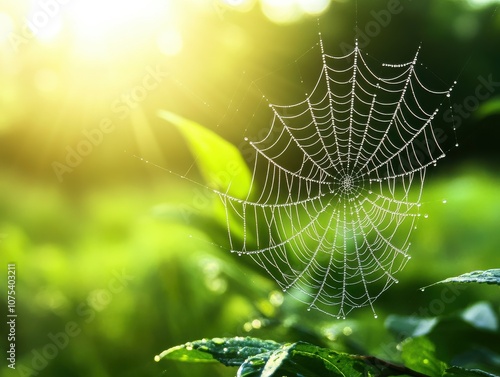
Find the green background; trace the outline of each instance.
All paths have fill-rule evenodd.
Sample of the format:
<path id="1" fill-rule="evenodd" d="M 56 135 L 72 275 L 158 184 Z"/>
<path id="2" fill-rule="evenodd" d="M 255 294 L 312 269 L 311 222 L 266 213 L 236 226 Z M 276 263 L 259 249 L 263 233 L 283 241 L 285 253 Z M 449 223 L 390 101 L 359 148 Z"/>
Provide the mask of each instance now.
<path id="1" fill-rule="evenodd" d="M 421 44 L 420 62 L 430 70 L 438 83 L 447 86 L 457 79 L 450 105 L 466 106 L 465 116 L 455 113 L 459 148 L 450 146 L 449 155 L 430 171 L 424 188 L 423 211 L 430 216 L 420 222 L 412 241 L 412 260 L 398 276 L 400 284 L 394 286 L 375 303 L 378 319 L 374 319 L 369 307 L 353 312 L 345 322 L 311 312 L 281 292 L 250 259 L 236 257 L 217 245 L 226 235 L 217 227 L 212 194 L 197 183 L 204 179 L 181 133 L 156 115 L 160 108 L 192 119 L 244 150 L 243 136 L 256 136 L 271 120 L 258 98 L 262 92 L 275 103 L 295 102 L 316 78 L 320 61 L 317 45 L 320 30 L 328 54 L 342 55 L 342 46 L 353 44 L 358 28 L 366 35 L 368 26 L 392 1 L 333 1 L 323 15 L 303 17 L 283 25 L 267 19 L 257 3 L 248 12 L 210 6 L 202 9 L 190 2 L 182 10 L 183 53 L 165 57 L 150 38 L 158 31 L 152 27 L 142 40 L 117 39 L 123 49 L 110 45 L 102 59 L 75 59 L 71 35 L 54 45 L 31 41 L 14 54 L 4 42 L 0 70 L 0 238 L 1 280 L 6 282 L 8 261 L 17 264 L 17 367 L 40 368 L 40 376 L 161 376 L 234 375 L 234 370 L 223 367 L 154 363 L 153 357 L 165 348 L 203 337 L 249 335 L 288 341 L 303 340 L 360 353 L 371 353 L 397 359 L 396 342 L 383 327 L 387 315 L 449 315 L 481 300 L 489 301 L 497 315 L 500 309 L 498 286 L 469 286 L 446 304 L 436 303 L 445 287 L 428 288 L 424 293 L 417 288 L 469 271 L 499 267 L 500 225 L 499 127 L 500 99 L 497 86 L 472 109 L 481 78 L 500 82 L 500 15 L 495 4 L 478 6 L 469 1 L 398 1 L 401 8 L 362 48 L 379 61 L 398 62 L 411 60 Z M 75 149 L 84 138 L 82 131 L 96 130 L 103 118 L 111 118 L 114 127 L 61 181 L 54 172 L 53 162 L 65 162 L 68 147 Z M 157 87 L 123 114 L 113 110 L 113 103 L 142 82 L 149 71 L 159 68 L 163 72 Z M 24 375 L 8 369 L 2 365 L 0 375 Z M 43 361 L 38 355 L 53 351 L 54 357 Z M 23 15 L 14 12 L 13 18 L 21 23 Z M 437 126 L 451 126 L 444 117 Z M 178 177 L 186 174 L 192 182 Z"/>

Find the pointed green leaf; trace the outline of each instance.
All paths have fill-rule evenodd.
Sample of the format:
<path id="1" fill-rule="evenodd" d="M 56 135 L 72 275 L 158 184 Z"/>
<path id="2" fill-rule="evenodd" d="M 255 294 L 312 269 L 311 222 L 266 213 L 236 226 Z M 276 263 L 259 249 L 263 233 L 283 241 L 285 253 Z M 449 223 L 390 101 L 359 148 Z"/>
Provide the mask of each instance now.
<path id="1" fill-rule="evenodd" d="M 467 369 L 455 366 L 448 368 L 445 372 L 444 377 L 497 377 L 499 376 L 477 369 Z"/>
<path id="2" fill-rule="evenodd" d="M 159 361 L 163 359 L 167 359 L 188 362 L 200 363 L 205 362 L 219 362 L 227 366 L 240 366 L 247 358 L 280 348 L 280 344 L 270 340 L 264 340 L 247 337 L 235 337 L 233 338 L 222 338 L 204 339 L 187 343 L 183 345 L 174 347 L 164 351 L 159 355 L 155 357 L 155 361 Z"/>
<path id="3" fill-rule="evenodd" d="M 492 269 L 484 271 L 475 271 L 463 274 L 455 277 L 451 277 L 437 282 L 422 288 L 421 290 L 434 286 L 438 284 L 451 283 L 480 283 L 500 285 L 500 269 Z"/>
<path id="4" fill-rule="evenodd" d="M 312 345 L 304 342 L 280 344 L 273 341 L 251 338 L 234 337 L 236 338 L 222 338 L 204 339 L 168 349 L 155 357 L 156 362 L 165 359 L 196 363 L 211 362 L 219 362 L 227 366 L 240 366 L 236 377 L 269 377 L 285 375 L 289 377 L 347 377 L 354 376 L 383 377 L 405 375 L 417 377 L 426 377 L 426 375 L 406 367 L 397 365 L 369 356 L 351 355 Z"/>
<path id="5" fill-rule="evenodd" d="M 339 377 L 362 376 L 381 377 L 407 375 L 418 377 L 426 376 L 408 368 L 390 363 L 371 356 L 360 356 L 343 353 L 301 342 L 290 344 L 285 344 L 280 349 L 247 359 L 238 372 L 237 377 L 268 377 L 285 375 L 289 377 Z"/>
<path id="6" fill-rule="evenodd" d="M 244 198 L 251 188 L 251 173 L 239 151 L 236 147 L 218 135 L 198 123 L 168 111 L 160 110 L 158 116 L 176 126 L 186 140 L 190 149 L 203 176 L 209 186 L 221 192 L 226 192 L 232 196 Z"/>

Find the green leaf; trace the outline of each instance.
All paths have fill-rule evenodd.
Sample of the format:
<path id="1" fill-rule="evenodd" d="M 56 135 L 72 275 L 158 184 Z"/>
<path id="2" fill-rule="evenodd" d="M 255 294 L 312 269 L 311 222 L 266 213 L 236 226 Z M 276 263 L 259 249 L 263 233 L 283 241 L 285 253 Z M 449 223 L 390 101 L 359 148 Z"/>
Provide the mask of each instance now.
<path id="1" fill-rule="evenodd" d="M 222 338 L 204 339 L 168 349 L 155 357 L 156 362 L 165 359 L 196 363 L 211 362 L 219 362 L 227 366 L 240 366 L 237 377 L 268 377 L 285 375 L 289 377 L 349 377 L 353 376 L 383 377 L 405 375 L 417 377 L 425 377 L 425 375 L 404 366 L 397 365 L 369 356 L 351 355 L 312 345 L 304 342 L 280 344 L 270 340 L 262 340 L 254 338 Z"/>
<path id="2" fill-rule="evenodd" d="M 498 331 L 498 319 L 493 309 L 489 303 L 485 302 L 479 302 L 464 310 L 461 315 L 462 319 L 476 328 L 483 330 L 492 331 Z"/>
<path id="3" fill-rule="evenodd" d="M 241 366 L 236 377 L 268 377 L 285 375 L 290 377 L 294 376 L 297 377 L 303 376 L 312 377 L 334 377 L 359 376 L 364 375 L 371 376 L 380 375 L 379 371 L 372 362 L 368 362 L 361 357 L 338 352 L 316 346 L 307 343 L 299 342 L 297 343 L 281 345 L 280 349 L 250 358 Z M 397 374 L 401 374 L 399 370 Z"/>
<path id="4" fill-rule="evenodd" d="M 204 339 L 187 343 L 183 345 L 174 347 L 164 351 L 159 355 L 155 356 L 155 361 L 159 361 L 165 359 L 187 362 L 201 363 L 206 362 L 219 362 L 227 366 L 239 366 L 249 357 L 265 353 L 279 348 L 280 344 L 270 340 L 264 340 L 247 337 L 235 337 L 233 338 L 222 338 Z"/>
<path id="5" fill-rule="evenodd" d="M 499 97 L 488 100 L 486 103 L 482 104 L 475 114 L 475 116 L 481 119 L 485 118 L 489 116 L 499 114 L 500 112 L 500 98 L 497 98 Z"/>
<path id="6" fill-rule="evenodd" d="M 401 356 L 404 362 L 407 367 L 432 377 L 441 377 L 446 369 L 447 365 L 435 357 L 435 346 L 431 341 L 424 337 L 417 337 L 413 338 L 410 338 L 402 343 L 402 352 Z"/>
<path id="7" fill-rule="evenodd" d="M 500 285 L 500 269 L 491 269 L 484 271 L 475 271 L 463 274 L 458 276 L 445 279 L 432 284 L 425 287 L 421 288 L 421 290 L 434 286 L 438 284 L 451 283 L 480 283 Z"/>
<path id="8" fill-rule="evenodd" d="M 413 316 L 407 316 L 391 315 L 387 317 L 385 322 L 385 326 L 394 333 L 403 335 L 406 337 L 415 337 L 425 335 L 431 332 L 439 321 L 438 317 L 424 318 Z"/>
<path id="9" fill-rule="evenodd" d="M 481 370 L 477 369 L 467 369 L 455 366 L 448 368 L 445 372 L 444 377 L 498 377 L 497 375 L 491 374 Z"/>
<path id="10" fill-rule="evenodd" d="M 160 110 L 158 116 L 176 126 L 186 140 L 191 151 L 195 158 L 200 171 L 208 185 L 217 190 L 238 198 L 242 198 L 246 196 L 251 186 L 251 173 L 239 151 L 235 146 L 213 132 L 204 127 L 198 123 L 175 114 L 168 111 Z"/>

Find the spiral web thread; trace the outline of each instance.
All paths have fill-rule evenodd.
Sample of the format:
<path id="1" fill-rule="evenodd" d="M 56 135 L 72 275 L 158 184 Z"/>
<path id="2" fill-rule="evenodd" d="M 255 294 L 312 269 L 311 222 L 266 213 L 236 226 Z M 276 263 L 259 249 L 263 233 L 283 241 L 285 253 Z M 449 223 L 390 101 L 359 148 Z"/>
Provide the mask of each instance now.
<path id="1" fill-rule="evenodd" d="M 270 275 L 282 289 L 308 305 L 308 310 L 315 309 L 338 318 L 344 318 L 352 309 L 370 306 L 376 318 L 373 302 L 398 280 L 394 277 L 409 261 L 410 236 L 418 218 L 422 190 L 427 169 L 446 155 L 433 126 L 436 115 L 453 88 L 438 92 L 423 85 L 418 74 L 418 49 L 413 60 L 402 64 L 377 64 L 378 76 L 369 66 L 357 42 L 353 51 L 343 56 L 326 55 L 320 34 L 322 69 L 314 88 L 302 101 L 289 105 L 272 104 L 266 99 L 273 119 L 268 133 L 262 140 L 252 141 L 245 139 L 255 151 L 251 190 L 245 198 L 235 198 L 225 193 L 218 193 L 225 209 L 230 248 L 232 252 L 250 257 Z"/>

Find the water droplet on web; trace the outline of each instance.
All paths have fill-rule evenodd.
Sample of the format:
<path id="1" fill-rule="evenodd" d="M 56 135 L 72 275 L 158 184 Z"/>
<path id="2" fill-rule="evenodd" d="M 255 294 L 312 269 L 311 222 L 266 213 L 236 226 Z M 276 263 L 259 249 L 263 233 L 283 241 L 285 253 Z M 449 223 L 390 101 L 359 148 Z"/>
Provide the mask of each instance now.
<path id="1" fill-rule="evenodd" d="M 447 202 L 447 200 L 445 199 L 441 201 L 443 202 L 441 203 L 446 204 Z"/>
<path id="2" fill-rule="evenodd" d="M 425 288 L 420 288 L 420 291 L 423 291 L 421 292 L 425 291 Z"/>
<path id="3" fill-rule="evenodd" d="M 274 117 L 267 136 L 254 138 L 246 132 L 242 136 L 250 136 L 255 142 L 244 139 L 254 150 L 259 162 L 255 164 L 252 179 L 259 175 L 257 168 L 261 169 L 263 182 L 262 193 L 252 201 L 250 196 L 231 197 L 227 191 L 218 193 L 225 207 L 230 242 L 238 240 L 239 252 L 255 258 L 276 280 L 283 292 L 312 295 L 318 300 L 303 307 L 308 311 L 319 309 L 342 318 L 353 309 L 372 304 L 376 297 L 371 287 L 365 286 L 366 295 L 358 295 L 357 281 L 371 282 L 371 274 L 380 273 L 381 269 L 387 272 L 383 277 L 386 283 L 399 283 L 392 275 L 403 267 L 400 262 L 411 258 L 407 254 L 409 233 L 416 228 L 417 216 L 428 217 L 411 196 L 400 196 L 399 187 L 408 193 L 412 184 L 423 187 L 425 169 L 444 157 L 440 141 L 430 130 L 438 115 L 436 106 L 448 101 L 452 91 L 450 87 L 439 93 L 429 90 L 417 80 L 410 80 L 418 91 L 410 93 L 413 88 L 404 89 L 411 78 L 411 72 L 420 68 L 417 59 L 404 64 L 384 64 L 391 79 L 405 78 L 396 80 L 394 89 L 401 93 L 401 105 L 409 110 L 401 112 L 400 106 L 390 106 L 397 121 L 379 122 L 381 127 L 359 127 L 339 136 L 337 145 L 329 136 L 345 131 L 335 127 L 332 121 L 341 112 L 345 121 L 357 123 L 361 119 L 369 120 L 388 99 L 385 95 L 388 91 L 386 76 L 365 78 L 380 96 L 372 92 L 371 104 L 361 105 L 357 99 L 362 89 L 357 83 L 359 74 L 370 68 L 361 57 L 361 51 L 356 40 L 355 54 L 349 56 L 351 69 L 346 74 L 330 69 L 330 59 L 321 46 L 323 68 L 314 91 L 306 94 L 307 111 L 303 110 L 304 99 L 297 103 L 273 105 L 263 93 L 263 106 L 267 103 Z M 331 255 L 332 249 L 345 252 L 352 245 L 328 239 L 332 227 L 326 226 L 323 213 L 328 214 L 333 209 L 331 220 L 337 222 L 336 228 L 340 233 L 344 228 L 344 238 L 365 240 L 354 248 L 359 260 L 332 258 L 325 280 L 317 279 L 314 266 L 324 262 L 323 255 Z M 398 242 L 384 244 L 368 233 L 368 228 L 385 231 L 386 226 L 388 234 L 398 234 Z M 430 113 L 419 107 L 414 96 L 416 92 L 432 94 L 428 104 L 436 109 Z M 317 252 L 308 259 L 321 258 L 305 265 L 303 250 L 296 250 L 295 245 L 303 245 Z M 335 101 L 334 81 L 342 94 L 345 88 L 351 94 L 341 103 Z M 415 153 L 417 148 L 428 152 L 424 158 L 406 161 L 404 155 Z M 376 262 L 369 256 L 358 257 L 366 250 L 373 250 L 374 259 L 379 253 L 387 251 L 387 257 Z M 417 128 L 405 127 L 413 116 L 428 120 Z M 331 292 L 335 289 L 324 283 L 333 278 L 343 283 L 340 292 Z M 297 154 L 297 166 L 288 166 L 286 160 L 291 153 Z M 252 247 L 246 240 L 246 234 L 255 236 L 256 251 L 248 252 Z M 292 284 L 292 276 L 304 277 L 308 284 Z M 384 221 L 386 212 L 395 219 L 390 224 Z M 310 101 L 316 98 L 326 98 L 316 105 Z M 273 230 L 282 228 L 284 232 L 275 234 Z M 312 238 L 326 241 L 314 244 Z M 435 94 L 439 94 L 439 99 L 432 103 Z M 243 233 L 243 245 L 239 242 Z"/>
<path id="4" fill-rule="evenodd" d="M 430 216 L 428 214 L 424 214 L 424 218 L 428 219 L 427 218 Z"/>
<path id="5" fill-rule="evenodd" d="M 374 318 L 377 319 L 378 317 L 378 315 L 376 314 L 374 314 Z"/>

